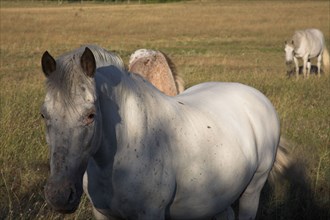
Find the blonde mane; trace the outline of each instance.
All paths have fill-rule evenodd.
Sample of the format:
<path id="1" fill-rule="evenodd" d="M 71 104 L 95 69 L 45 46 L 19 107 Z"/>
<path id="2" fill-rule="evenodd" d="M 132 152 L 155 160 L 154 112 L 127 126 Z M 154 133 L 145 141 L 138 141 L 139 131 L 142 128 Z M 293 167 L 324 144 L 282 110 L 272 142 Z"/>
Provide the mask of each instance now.
<path id="1" fill-rule="evenodd" d="M 144 77 L 160 90 L 164 93 L 171 96 L 176 95 L 184 91 L 184 82 L 181 76 L 177 72 L 176 66 L 173 62 L 164 52 L 144 49 L 139 49 L 132 54 L 130 58 L 129 65 L 129 71 L 131 71 L 141 75 Z"/>
<path id="2" fill-rule="evenodd" d="M 183 92 L 185 88 L 184 81 L 180 74 L 177 71 L 176 65 L 173 62 L 164 52 L 160 51 L 160 52 L 165 58 L 168 64 L 174 78 L 178 93 L 182 93 Z"/>

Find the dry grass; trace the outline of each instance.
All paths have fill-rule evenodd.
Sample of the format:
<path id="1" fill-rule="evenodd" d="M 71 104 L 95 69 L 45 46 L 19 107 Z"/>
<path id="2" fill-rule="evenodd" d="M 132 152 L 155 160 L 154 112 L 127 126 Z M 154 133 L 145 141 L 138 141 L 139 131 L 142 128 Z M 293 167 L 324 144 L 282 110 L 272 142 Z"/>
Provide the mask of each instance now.
<path id="1" fill-rule="evenodd" d="M 91 218 L 90 205 L 85 197 L 77 214 L 66 216 L 53 213 L 43 200 L 43 186 L 48 174 L 48 151 L 45 141 L 42 121 L 39 118 L 39 107 L 43 98 L 43 76 L 40 69 L 40 57 L 45 50 L 56 56 L 85 44 L 97 44 L 119 53 L 127 63 L 131 51 L 140 48 L 160 49 L 169 55 L 177 65 L 177 69 L 183 76 L 188 86 L 204 81 L 216 80 L 223 81 L 236 81 L 248 84 L 257 88 L 266 94 L 274 104 L 280 115 L 282 124 L 282 133 L 292 142 L 291 149 L 292 155 L 298 159 L 297 164 L 306 164 L 306 169 L 302 171 L 306 176 L 306 183 L 302 184 L 289 178 L 274 188 L 266 186 L 260 203 L 259 219 L 329 219 L 330 163 L 329 147 L 330 143 L 330 95 L 329 91 L 330 79 L 329 75 L 321 78 L 312 77 L 308 80 L 286 79 L 285 72 L 283 42 L 292 35 L 295 29 L 314 27 L 323 30 L 329 50 L 330 42 L 329 11 L 329 1 L 278 1 L 274 2 L 254 1 L 198 1 L 194 2 L 150 5 L 96 5 L 66 4 L 59 6 L 52 5 L 30 4 L 26 7 L 8 3 L 2 5 L 0 11 L 1 31 L 1 48 L 0 137 L 0 164 L 1 170 L 0 187 L 0 219 L 84 219 Z"/>

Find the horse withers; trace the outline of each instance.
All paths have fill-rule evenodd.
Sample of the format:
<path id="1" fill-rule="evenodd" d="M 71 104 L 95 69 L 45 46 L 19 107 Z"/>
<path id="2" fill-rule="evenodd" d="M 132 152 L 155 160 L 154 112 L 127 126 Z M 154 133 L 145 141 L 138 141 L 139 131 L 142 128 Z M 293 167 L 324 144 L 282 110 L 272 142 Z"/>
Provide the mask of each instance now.
<path id="1" fill-rule="evenodd" d="M 217 218 L 223 214 L 233 218 L 231 205 L 239 198 L 239 211 L 238 215 L 240 219 L 254 219 L 258 210 L 260 193 L 274 164 L 282 157 L 275 157 L 281 150 L 278 146 L 280 139 L 280 126 L 277 114 L 272 104 L 262 93 L 251 87 L 236 83 L 228 83 L 212 82 L 196 85 L 173 97 L 165 95 L 140 76 L 125 71 L 118 57 L 100 48 L 87 46 L 76 50 L 55 59 L 46 51 L 42 57 L 42 69 L 47 79 L 46 96 L 40 111 L 46 123 L 46 138 L 50 151 L 50 174 L 45 189 L 45 196 L 48 204 L 56 210 L 63 213 L 74 212 L 78 207 L 83 190 L 91 201 L 96 219 L 158 219 L 206 219 Z"/>
<path id="2" fill-rule="evenodd" d="M 299 30 L 295 32 L 291 40 L 285 42 L 285 55 L 287 67 L 288 68 L 287 73 L 289 76 L 292 71 L 290 66 L 293 60 L 294 61 L 295 67 L 296 76 L 298 79 L 299 73 L 299 65 L 298 58 L 301 58 L 303 61 L 303 75 L 306 79 L 310 76 L 311 68 L 311 64 L 310 59 L 317 58 L 317 68 L 319 78 L 321 73 L 321 61 L 323 60 L 324 73 L 329 71 L 329 53 L 326 47 L 324 38 L 323 34 L 320 30 L 316 29 L 307 29 L 305 30 Z"/>

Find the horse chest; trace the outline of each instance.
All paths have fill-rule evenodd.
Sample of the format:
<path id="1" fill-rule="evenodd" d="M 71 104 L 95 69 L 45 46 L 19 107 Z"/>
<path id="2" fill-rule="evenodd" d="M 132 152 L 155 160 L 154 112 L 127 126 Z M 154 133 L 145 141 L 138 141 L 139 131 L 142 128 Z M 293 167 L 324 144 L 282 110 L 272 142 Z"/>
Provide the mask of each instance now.
<path id="1" fill-rule="evenodd" d="M 118 151 L 115 156 L 112 167 L 111 182 L 107 190 L 112 194 L 111 199 L 108 203 L 111 204 L 111 209 L 116 210 L 129 216 L 134 216 L 138 213 L 143 213 L 143 210 L 149 209 L 155 205 L 162 207 L 169 201 L 171 193 L 173 189 L 174 180 L 173 173 L 168 166 L 159 152 L 145 152 L 135 146 L 125 146 L 125 149 Z"/>

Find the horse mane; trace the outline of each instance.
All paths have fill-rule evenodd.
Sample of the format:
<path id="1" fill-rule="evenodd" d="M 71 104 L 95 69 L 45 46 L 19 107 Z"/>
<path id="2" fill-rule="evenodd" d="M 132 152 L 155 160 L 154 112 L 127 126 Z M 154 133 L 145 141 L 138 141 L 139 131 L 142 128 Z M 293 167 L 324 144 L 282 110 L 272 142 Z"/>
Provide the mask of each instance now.
<path id="1" fill-rule="evenodd" d="M 87 47 L 92 51 L 95 58 L 97 68 L 105 66 L 113 65 L 122 70 L 126 69 L 122 60 L 119 56 L 104 49 L 95 45 L 86 45 L 75 50 L 67 53 L 59 57 L 56 61 L 56 71 L 47 78 L 46 85 L 47 91 L 55 95 L 52 97 L 57 97 L 64 102 L 65 106 L 72 105 L 73 95 L 75 95 L 77 91 L 81 90 L 88 89 L 95 95 L 94 79 L 87 76 L 83 71 L 80 63 L 80 59 L 86 47 Z M 84 85 L 88 88 L 83 88 Z"/>
<path id="2" fill-rule="evenodd" d="M 159 51 L 165 58 L 172 73 L 178 93 L 179 93 L 183 92 L 185 88 L 184 85 L 184 81 L 182 77 L 178 74 L 176 66 L 174 63 L 164 52 L 160 51 Z"/>
<path id="3" fill-rule="evenodd" d="M 80 49 L 84 50 L 87 46 L 92 51 L 95 58 L 97 68 L 104 66 L 113 65 L 122 70 L 124 70 L 126 69 L 123 61 L 120 56 L 103 48 L 99 47 L 95 45 L 89 45 L 79 48 Z"/>

